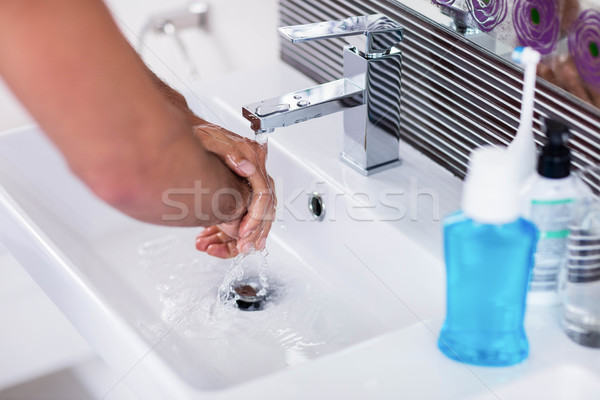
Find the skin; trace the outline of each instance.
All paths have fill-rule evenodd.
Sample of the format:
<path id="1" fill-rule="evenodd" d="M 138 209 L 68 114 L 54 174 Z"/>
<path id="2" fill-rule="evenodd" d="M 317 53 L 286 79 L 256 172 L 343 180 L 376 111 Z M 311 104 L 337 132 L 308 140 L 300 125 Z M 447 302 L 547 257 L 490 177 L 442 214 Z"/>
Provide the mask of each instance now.
<path id="1" fill-rule="evenodd" d="M 560 14 L 560 30 L 561 36 L 568 34 L 568 30 L 571 25 L 576 19 L 580 12 L 580 0 L 559 0 Z"/>
<path id="2" fill-rule="evenodd" d="M 274 184 L 272 179 L 267 175 L 265 167 L 266 159 L 266 146 L 262 146 L 253 141 L 238 136 L 220 127 L 205 122 L 194 127 L 197 136 L 209 151 L 222 156 L 225 163 L 241 175 L 246 176 L 253 189 L 252 194 L 252 200 L 243 219 L 224 223 L 206 230 L 199 235 L 196 243 L 197 249 L 222 258 L 234 256 L 240 252 L 245 253 L 249 252 L 252 248 L 263 249 L 266 243 L 266 237 L 271 227 L 275 214 L 276 199 L 274 195 Z M 241 165 L 249 160 L 253 160 L 253 165 L 257 165 L 258 169 L 251 175 Z"/>
<path id="3" fill-rule="evenodd" d="M 260 250 L 265 247 L 266 239 L 275 216 L 276 199 L 274 195 L 274 182 L 268 175 L 265 168 L 267 152 L 266 145 L 261 146 L 256 142 L 239 136 L 219 126 L 210 123 L 197 116 L 190 110 L 184 97 L 167 85 L 149 70 L 149 72 L 154 82 L 161 90 L 171 103 L 176 105 L 185 115 L 188 122 L 193 128 L 195 134 L 207 150 L 215 154 L 230 168 L 240 176 L 246 177 L 252 189 L 253 199 L 243 219 L 234 220 L 210 227 L 197 236 L 196 248 L 216 257 L 225 258 L 234 257 L 241 252 L 246 253 L 254 248 Z"/>
<path id="4" fill-rule="evenodd" d="M 167 86 L 149 71 L 119 31 L 104 4 L 99 0 L 0 0 L 0 75 L 62 153 L 72 171 L 99 197 L 125 214 L 142 221 L 165 225 L 210 227 L 200 235 L 198 249 L 219 257 L 230 257 L 254 247 L 264 246 L 275 204 L 270 179 L 265 171 L 266 150 L 193 115 L 182 96 Z M 169 199 L 180 203 L 192 211 L 178 219 L 164 218 L 174 213 L 174 208 L 163 201 L 165 190 L 194 188 L 197 181 L 209 194 L 198 196 L 186 194 L 170 195 Z M 221 190 L 233 190 L 238 196 L 219 196 L 217 209 L 212 207 L 214 194 Z"/>
<path id="5" fill-rule="evenodd" d="M 600 92 L 585 83 L 580 77 L 572 58 L 564 55 L 550 58 L 539 64 L 537 73 L 541 77 L 571 93 L 583 100 L 597 107 L 600 107 Z"/>

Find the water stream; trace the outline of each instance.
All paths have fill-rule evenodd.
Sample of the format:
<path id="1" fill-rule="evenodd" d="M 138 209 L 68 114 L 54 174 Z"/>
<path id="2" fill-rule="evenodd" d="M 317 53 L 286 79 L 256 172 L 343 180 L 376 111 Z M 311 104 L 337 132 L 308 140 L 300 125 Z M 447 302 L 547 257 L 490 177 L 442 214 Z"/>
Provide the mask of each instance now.
<path id="1" fill-rule="evenodd" d="M 208 352 L 218 359 L 227 355 L 228 361 L 222 360 L 225 364 L 233 362 L 241 366 L 247 363 L 248 358 L 261 360 L 261 367 L 256 370 L 256 365 L 241 370 L 231 369 L 231 374 L 251 374 L 276 370 L 300 363 L 339 349 L 368 335 L 368 323 L 356 325 L 360 328 L 349 331 L 343 327 L 362 318 L 350 305 L 338 302 L 330 287 L 313 273 L 309 267 L 278 250 L 275 256 L 264 251 L 254 252 L 247 256 L 239 256 L 232 260 L 218 260 L 197 252 L 185 250 L 189 243 L 174 237 L 163 237 L 142 244 L 138 249 L 141 264 L 155 283 L 156 293 L 161 309 L 161 320 L 188 341 L 206 357 Z M 259 292 L 264 291 L 268 293 L 266 305 L 259 311 L 245 312 L 237 307 L 235 301 L 238 296 L 232 289 L 238 281 L 257 278 L 261 285 Z"/>

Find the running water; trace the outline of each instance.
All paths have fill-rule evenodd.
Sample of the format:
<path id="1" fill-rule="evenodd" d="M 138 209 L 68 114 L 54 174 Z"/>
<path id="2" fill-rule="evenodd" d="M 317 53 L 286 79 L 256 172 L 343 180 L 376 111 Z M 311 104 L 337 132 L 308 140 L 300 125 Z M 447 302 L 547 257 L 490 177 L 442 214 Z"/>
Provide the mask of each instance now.
<path id="1" fill-rule="evenodd" d="M 259 280 L 260 288 L 255 296 L 266 296 L 269 285 L 267 273 L 268 265 L 267 259 L 268 252 L 265 248 L 264 250 L 260 251 L 253 250 L 250 254 L 246 255 L 241 254 L 234 258 L 218 290 L 217 301 L 226 306 L 235 306 L 236 301 L 241 297 L 235 290 L 236 283 L 246 280 Z"/>
<path id="2" fill-rule="evenodd" d="M 260 252 L 262 257 L 261 262 L 259 269 L 259 281 L 261 285 L 261 289 L 258 291 L 257 296 L 266 296 L 269 286 L 268 281 L 268 277 L 266 273 L 268 268 L 268 264 L 267 260 L 268 252 L 266 248 Z"/>
<path id="3" fill-rule="evenodd" d="M 137 329 L 151 341 L 161 340 L 160 351 L 174 358 L 191 374 L 198 374 L 198 367 L 208 376 L 228 382 L 240 382 L 313 359 L 366 339 L 383 330 L 379 321 L 361 309 L 361 305 L 338 293 L 338 288 L 323 280 L 312 267 L 284 250 L 274 242 L 268 255 L 266 251 L 254 252 L 246 256 L 228 260 L 217 259 L 198 252 L 193 245 L 197 230 L 190 229 L 142 240 L 130 235 L 111 237 L 106 249 L 114 248 L 116 243 L 131 250 L 131 258 L 124 259 L 122 254 L 108 251 L 104 253 L 122 263 L 137 264 L 139 268 L 131 268 L 130 286 L 134 288 L 132 299 L 142 298 L 152 312 L 147 314 L 140 313 L 134 308 Z M 266 297 L 259 308 L 241 309 L 231 289 L 246 283 L 250 278 L 257 295 L 266 292 Z"/>
<path id="4" fill-rule="evenodd" d="M 244 255 L 239 254 L 233 261 L 224 277 L 217 294 L 217 303 L 228 306 L 232 306 L 235 302 L 238 296 L 234 289 L 234 284 L 242 279 L 244 273 L 242 263 Z"/>
<path id="5" fill-rule="evenodd" d="M 258 144 L 263 145 L 267 144 L 268 142 L 268 134 L 263 132 L 264 133 L 257 133 L 255 136 L 255 140 Z"/>

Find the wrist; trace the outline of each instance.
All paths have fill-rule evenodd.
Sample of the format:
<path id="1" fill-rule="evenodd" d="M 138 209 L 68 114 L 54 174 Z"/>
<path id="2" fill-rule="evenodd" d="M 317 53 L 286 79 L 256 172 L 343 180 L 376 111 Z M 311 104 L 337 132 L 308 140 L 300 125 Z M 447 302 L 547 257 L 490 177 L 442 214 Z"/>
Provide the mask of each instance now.
<path id="1" fill-rule="evenodd" d="M 193 111 L 186 106 L 183 110 L 186 117 L 187 123 L 188 123 L 190 127 L 192 127 L 200 125 L 204 125 L 208 122 L 194 114 Z"/>

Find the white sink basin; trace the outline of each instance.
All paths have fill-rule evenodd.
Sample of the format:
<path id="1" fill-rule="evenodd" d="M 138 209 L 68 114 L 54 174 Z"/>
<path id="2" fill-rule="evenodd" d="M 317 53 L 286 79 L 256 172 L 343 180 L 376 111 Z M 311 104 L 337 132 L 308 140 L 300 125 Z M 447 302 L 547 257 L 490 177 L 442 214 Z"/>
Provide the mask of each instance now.
<path id="1" fill-rule="evenodd" d="M 314 221 L 308 212 L 306 195 L 318 189 L 328 200 L 330 189 L 302 166 L 273 149 L 270 162 L 271 170 L 285 173 L 277 179 L 283 189 L 281 200 L 295 196 L 299 188 L 306 192 L 280 209 L 282 214 L 293 212 L 299 219 L 283 215 L 273 228 L 269 243 L 268 272 L 277 295 L 264 311 L 214 313 L 217 290 L 231 262 L 214 259 L 195 250 L 194 239 L 199 230 L 158 227 L 131 220 L 101 203 L 69 172 L 54 148 L 35 128 L 2 136 L 0 150 L 3 193 L 3 226 L 10 226 L 2 238 L 94 346 L 113 347 L 118 354 L 128 350 L 102 317 L 118 318 L 139 338 L 141 347 L 158 345 L 152 350 L 188 384 L 199 390 L 222 389 L 344 348 L 388 331 L 413 324 L 419 321 L 357 256 L 370 260 L 367 249 L 357 244 L 362 242 L 380 253 L 379 247 L 393 250 L 376 261 L 387 269 L 401 267 L 434 269 L 436 278 L 415 276 L 401 284 L 420 289 L 418 294 L 434 301 L 414 305 L 421 318 L 440 316 L 442 294 L 439 261 L 399 233 L 380 227 L 381 222 L 354 222 L 344 212 L 337 212 L 336 221 Z M 354 224 L 360 224 L 360 232 L 352 233 Z M 343 206 L 344 199 L 338 198 L 338 207 Z M 334 212 L 326 202 L 327 213 Z M 394 255 L 400 245 L 403 253 Z"/>
<path id="2" fill-rule="evenodd" d="M 268 244 L 268 274 L 277 295 L 263 311 L 250 312 L 216 307 L 217 289 L 231 263 L 202 255 L 194 249 L 194 239 L 199 230 L 158 227 L 131 220 L 98 201 L 68 170 L 58 152 L 35 127 L 0 135 L 0 211 L 1 239 L 102 357 L 124 378 L 114 384 L 127 383 L 145 399 L 227 397 L 255 394 L 303 398 L 325 394 L 353 398 L 388 397 L 400 390 L 437 399 L 438 389 L 422 385 L 425 377 L 440 379 L 439 388 L 460 380 L 460 386 L 448 392 L 464 398 L 487 388 L 472 370 L 444 358 L 434 346 L 443 315 L 445 290 L 439 217 L 457 208 L 461 182 L 406 145 L 401 147 L 403 166 L 367 178 L 358 174 L 336 159 L 341 147 L 341 115 L 334 115 L 276 131 L 270 140 L 269 171 L 275 179 L 280 207 Z M 198 112 L 238 133 L 252 135 L 239 113 L 241 105 L 312 84 L 290 68 L 278 64 L 269 70 L 231 78 L 244 86 L 243 94 L 232 84 L 206 85 L 201 91 L 208 99 L 202 106 L 193 95 L 189 98 Z M 307 207 L 309 194 L 319 192 L 325 200 L 326 213 L 324 221 L 313 220 Z"/>

